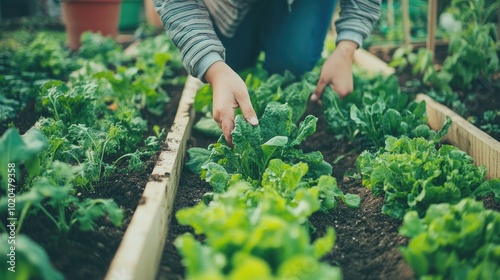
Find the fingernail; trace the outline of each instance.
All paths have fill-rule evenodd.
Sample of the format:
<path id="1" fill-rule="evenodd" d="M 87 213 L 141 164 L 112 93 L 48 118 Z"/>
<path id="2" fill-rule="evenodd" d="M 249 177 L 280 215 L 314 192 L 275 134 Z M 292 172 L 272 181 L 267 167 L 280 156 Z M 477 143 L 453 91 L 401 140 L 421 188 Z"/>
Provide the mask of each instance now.
<path id="1" fill-rule="evenodd" d="M 311 101 L 317 101 L 318 98 L 316 94 L 312 94 L 310 98 Z"/>
<path id="2" fill-rule="evenodd" d="M 257 118 L 255 117 L 250 117 L 252 118 L 248 119 L 248 121 L 250 124 L 255 126 L 259 124 Z"/>

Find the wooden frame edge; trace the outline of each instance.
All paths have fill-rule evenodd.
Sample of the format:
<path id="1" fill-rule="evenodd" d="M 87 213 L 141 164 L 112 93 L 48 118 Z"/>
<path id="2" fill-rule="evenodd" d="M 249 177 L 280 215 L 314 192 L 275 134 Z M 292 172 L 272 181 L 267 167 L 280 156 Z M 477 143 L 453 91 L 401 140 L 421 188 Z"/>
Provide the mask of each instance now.
<path id="1" fill-rule="evenodd" d="M 157 273 L 166 237 L 183 164 L 187 141 L 190 135 L 195 113 L 192 105 L 197 91 L 201 84 L 199 80 L 189 76 L 185 84 L 174 121 L 165 141 L 167 148 L 162 151 L 146 185 L 140 202 L 134 213 L 105 277 L 106 280 L 137 279 L 146 280 L 155 278 Z"/>
<path id="2" fill-rule="evenodd" d="M 425 101 L 428 118 L 428 122 L 430 127 L 435 130 L 439 130 L 442 127 L 447 115 L 452 119 L 452 124 L 444 140 L 445 140 L 465 152 L 473 158 L 476 165 L 484 165 L 487 169 L 486 179 L 500 178 L 500 142 L 495 139 L 466 120 L 447 107 L 425 94 L 417 94 L 416 101 Z"/>
<path id="3" fill-rule="evenodd" d="M 362 68 L 366 70 L 370 74 L 382 74 L 387 76 L 395 73 L 396 72 L 394 68 L 389 66 L 386 62 L 367 51 L 361 48 L 360 48 L 354 52 L 353 61 Z"/>

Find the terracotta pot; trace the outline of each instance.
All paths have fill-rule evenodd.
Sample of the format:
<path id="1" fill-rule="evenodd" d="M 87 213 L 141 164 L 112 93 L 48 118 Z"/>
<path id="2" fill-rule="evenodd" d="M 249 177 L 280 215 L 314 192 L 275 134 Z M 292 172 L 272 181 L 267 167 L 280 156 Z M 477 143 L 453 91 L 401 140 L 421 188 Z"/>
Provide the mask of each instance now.
<path id="1" fill-rule="evenodd" d="M 145 10 L 146 19 L 148 24 L 151 25 L 159 27 L 163 27 L 163 25 L 159 16 L 154 7 L 153 0 L 144 0 Z"/>
<path id="2" fill-rule="evenodd" d="M 61 0 L 63 20 L 65 24 L 69 47 L 73 50 L 77 50 L 80 45 L 80 37 L 82 33 L 86 31 L 99 32 L 105 36 L 115 37 L 118 32 L 118 26 L 120 15 L 121 0 Z"/>

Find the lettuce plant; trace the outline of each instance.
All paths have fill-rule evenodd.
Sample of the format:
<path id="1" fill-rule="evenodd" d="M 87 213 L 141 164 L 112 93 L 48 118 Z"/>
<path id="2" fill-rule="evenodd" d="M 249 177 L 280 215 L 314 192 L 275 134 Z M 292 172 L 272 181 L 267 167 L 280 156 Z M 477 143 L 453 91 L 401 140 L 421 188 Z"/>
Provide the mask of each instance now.
<path id="1" fill-rule="evenodd" d="M 294 165 L 285 164 L 281 159 L 272 159 L 269 164 L 268 168 L 266 169 L 260 182 L 252 181 L 254 188 L 268 188 L 278 192 L 284 198 L 291 200 L 302 189 L 313 189 L 317 191 L 321 202 L 321 210 L 325 211 L 337 207 L 339 201 L 341 201 L 350 207 L 354 208 L 359 207 L 360 201 L 360 197 L 352 194 L 345 194 L 339 189 L 335 178 L 329 175 L 322 175 L 316 179 L 305 179 L 304 177 L 308 171 L 308 164 L 301 162 Z M 216 192 L 224 192 L 228 186 L 242 180 L 241 174 L 229 174 L 220 166 L 214 163 L 208 163 L 206 169 L 205 180 L 211 184 Z M 209 196 L 214 195 L 210 193 Z"/>
<path id="2" fill-rule="evenodd" d="M 364 151 L 358 158 L 356 163 L 358 169 L 362 174 L 362 184 L 373 191 L 374 196 L 384 196 L 384 204 L 382 212 L 394 218 L 402 219 L 406 211 L 414 210 L 422 216 L 430 205 L 438 203 L 458 203 L 462 198 L 471 197 L 481 197 L 493 192 L 500 200 L 500 179 L 485 181 L 486 170 L 484 166 L 475 167 L 473 159 L 464 152 L 451 145 L 444 145 L 437 149 L 434 141 L 428 141 L 423 138 L 409 138 L 404 136 L 400 138 L 391 137 L 386 140 L 385 150 L 381 150 L 375 153 Z"/>
<path id="3" fill-rule="evenodd" d="M 493 210 L 486 210 L 481 203 L 467 197 L 455 205 L 446 203 L 431 205 L 422 219 L 416 211 L 407 212 L 399 232 L 403 235 L 412 238 L 407 246 L 400 248 L 405 259 L 411 266 L 420 279 L 498 279 L 500 275 L 500 220 L 500 213 Z"/>
<path id="4" fill-rule="evenodd" d="M 192 226 L 197 234 L 202 234 L 206 237 L 203 245 L 190 234 L 185 234 L 177 238 L 175 243 L 184 257 L 183 261 L 187 268 L 188 277 L 197 277 L 210 275 L 214 279 L 242 279 L 257 277 L 261 279 L 270 279 L 288 277 L 301 277 L 301 279 L 340 279 L 340 269 L 319 263 L 319 258 L 332 249 L 335 237 L 333 229 L 328 229 L 327 234 L 311 243 L 308 229 L 303 223 L 313 212 L 319 209 L 318 192 L 313 189 L 303 189 L 295 195 L 291 201 L 283 197 L 275 190 L 264 188 L 255 190 L 248 183 L 240 182 L 231 185 L 225 193 L 215 195 L 213 199 L 208 205 L 201 203 L 194 207 L 180 210 L 176 215 L 181 224 Z"/>

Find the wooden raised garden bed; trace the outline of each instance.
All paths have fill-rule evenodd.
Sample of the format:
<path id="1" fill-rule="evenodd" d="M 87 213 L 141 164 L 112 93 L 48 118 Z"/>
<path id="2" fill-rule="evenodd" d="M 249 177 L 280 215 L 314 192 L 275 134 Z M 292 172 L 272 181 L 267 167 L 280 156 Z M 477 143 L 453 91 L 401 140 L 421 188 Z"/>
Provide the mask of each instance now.
<path id="1" fill-rule="evenodd" d="M 181 266 L 178 258 L 173 260 L 166 256 L 174 250 L 169 235 L 173 229 L 179 231 L 179 225 L 171 218 L 179 206 L 175 204 L 180 181 L 182 177 L 186 149 L 189 144 L 193 122 L 196 116 L 193 107 L 194 97 L 202 82 L 190 76 L 186 82 L 177 113 L 166 141 L 167 148 L 162 152 L 145 188 L 142 198 L 109 269 L 105 279 L 180 279 L 182 272 L 173 272 L 170 262 L 176 262 L 173 266 Z M 365 246 L 366 252 L 346 255 L 342 253 L 337 256 L 330 254 L 325 257 L 328 262 L 338 264 L 343 269 L 353 263 L 345 278 L 362 277 L 369 279 L 380 277 L 397 277 L 401 279 L 412 279 L 414 275 L 397 250 L 398 246 L 406 245 L 408 240 L 399 236 L 397 231 L 402 221 L 393 220 L 379 212 L 384 198 L 374 198 L 369 190 L 362 186 L 359 179 L 341 178 L 346 170 L 334 170 L 338 181 L 342 181 L 342 185 L 349 192 L 360 195 L 362 202 L 360 209 L 356 210 L 340 207 L 335 214 L 317 213 L 310 218 L 313 224 L 320 223 L 316 235 L 321 236 L 324 232 L 324 223 L 338 226 L 349 234 L 338 233 L 336 249 L 344 253 L 357 246 Z M 438 130 L 443 123 L 445 116 L 451 116 L 453 123 L 446 140 L 470 154 L 475 160 L 476 164 L 484 164 L 488 169 L 488 178 L 495 178 L 500 176 L 499 156 L 500 148 L 499 142 L 485 136 L 481 131 L 446 108 L 423 95 L 419 95 L 418 99 L 426 101 L 430 127 Z M 328 139 L 328 135 L 320 130 L 324 128 L 319 121 L 317 132 L 324 145 L 333 145 L 330 154 L 325 154 L 326 159 L 342 161 L 353 167 L 357 155 L 351 152 L 353 148 L 344 146 L 340 143 Z M 379 59 L 364 51 L 359 51 L 356 56 L 356 62 L 374 73 L 391 74 L 395 71 Z M 183 189 L 182 197 L 190 196 L 191 204 L 201 199 L 200 190 Z M 373 241 L 364 243 L 356 239 L 358 234 L 369 235 Z M 317 142 L 306 143 L 305 149 L 314 149 Z M 185 178 L 184 186 L 197 175 Z M 353 271 L 357 266 L 364 268 L 359 271 Z M 378 222 L 373 229 L 373 221 Z M 163 251 L 165 246 L 169 247 L 167 251 Z M 195 195 L 185 194 L 192 191 Z"/>

